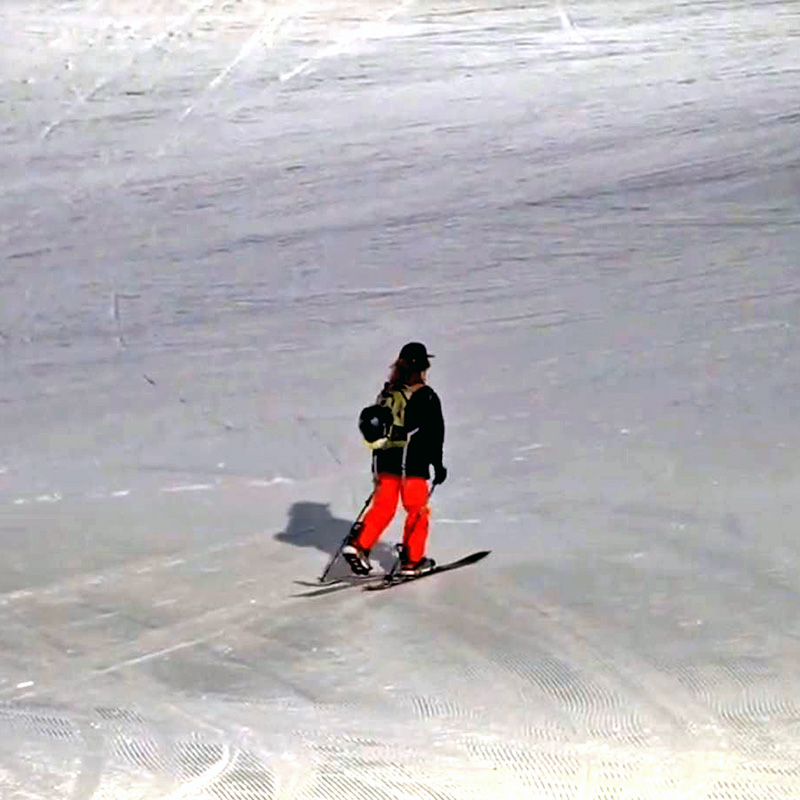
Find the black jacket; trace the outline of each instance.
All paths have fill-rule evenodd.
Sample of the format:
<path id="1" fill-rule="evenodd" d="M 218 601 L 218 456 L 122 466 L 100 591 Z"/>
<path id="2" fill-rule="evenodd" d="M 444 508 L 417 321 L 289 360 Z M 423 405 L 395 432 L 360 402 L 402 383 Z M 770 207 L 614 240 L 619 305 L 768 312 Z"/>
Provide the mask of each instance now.
<path id="1" fill-rule="evenodd" d="M 375 451 L 376 463 L 376 471 L 400 475 L 430 478 L 430 466 L 442 466 L 444 436 L 445 428 L 440 399 L 433 389 L 426 385 L 414 391 L 405 407 L 404 426 L 406 433 L 406 447 L 398 447 Z"/>

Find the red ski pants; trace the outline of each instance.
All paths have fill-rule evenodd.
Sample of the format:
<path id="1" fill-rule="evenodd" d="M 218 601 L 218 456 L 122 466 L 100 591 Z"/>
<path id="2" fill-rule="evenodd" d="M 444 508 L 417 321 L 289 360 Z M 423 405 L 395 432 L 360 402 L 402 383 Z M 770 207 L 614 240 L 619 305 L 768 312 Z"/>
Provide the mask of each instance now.
<path id="1" fill-rule="evenodd" d="M 427 479 L 420 477 L 404 477 L 388 473 L 379 473 L 374 494 L 369 508 L 363 519 L 363 526 L 357 542 L 364 549 L 371 549 L 391 522 L 395 514 L 399 499 L 401 499 L 406 513 L 403 542 L 407 549 L 409 561 L 415 562 L 424 557 L 429 528 L 428 485 Z"/>

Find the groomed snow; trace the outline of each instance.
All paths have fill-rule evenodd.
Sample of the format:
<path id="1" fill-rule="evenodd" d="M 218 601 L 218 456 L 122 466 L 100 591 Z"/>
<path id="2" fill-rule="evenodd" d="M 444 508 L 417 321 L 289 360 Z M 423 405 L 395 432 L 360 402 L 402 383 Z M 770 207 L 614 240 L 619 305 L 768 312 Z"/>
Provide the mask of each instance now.
<path id="1" fill-rule="evenodd" d="M 737 800 L 800 797 L 800 617 L 798 327 L 800 303 L 800 12 L 794 3 L 749 0 L 533 2 L 266 0 L 7 0 L 0 5 L 0 531 L 0 796 L 5 800 L 407 800 Z M 429 554 L 443 562 L 481 548 L 493 554 L 478 565 L 379 594 L 352 589 L 303 598 L 370 491 L 369 460 L 354 425 L 403 342 L 423 340 L 437 356 L 429 378 L 445 404 L 449 480 L 435 492 Z M 376 556 L 386 566 L 399 517 Z"/>

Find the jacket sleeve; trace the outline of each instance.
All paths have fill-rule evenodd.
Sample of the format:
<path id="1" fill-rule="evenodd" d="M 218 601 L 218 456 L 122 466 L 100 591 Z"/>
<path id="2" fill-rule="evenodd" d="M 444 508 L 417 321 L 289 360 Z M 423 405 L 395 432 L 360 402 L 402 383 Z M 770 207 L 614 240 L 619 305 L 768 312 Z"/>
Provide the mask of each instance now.
<path id="1" fill-rule="evenodd" d="M 445 433 L 445 426 L 440 399 L 432 389 L 427 403 L 424 424 L 424 433 L 428 448 L 429 463 L 435 466 L 441 466 L 443 458 L 443 448 Z"/>

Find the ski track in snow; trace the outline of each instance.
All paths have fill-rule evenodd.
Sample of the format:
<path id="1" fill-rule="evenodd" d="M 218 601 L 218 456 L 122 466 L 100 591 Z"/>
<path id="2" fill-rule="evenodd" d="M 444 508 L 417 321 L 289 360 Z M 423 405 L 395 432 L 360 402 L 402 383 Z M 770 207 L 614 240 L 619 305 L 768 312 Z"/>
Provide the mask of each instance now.
<path id="1" fill-rule="evenodd" d="M 90 491 L 84 494 L 70 494 L 59 492 L 35 495 L 27 497 L 17 497 L 11 500 L 10 504 L 18 506 L 36 503 L 58 503 L 66 499 L 79 502 L 86 500 L 124 499 L 128 498 L 139 499 L 132 489 L 119 489 L 106 492 Z M 238 482 L 238 486 L 225 485 L 220 481 L 216 483 L 182 484 L 164 486 L 157 490 L 164 494 L 174 494 L 194 492 L 224 491 L 233 487 L 238 491 L 241 487 L 250 488 L 267 488 L 279 485 L 290 485 L 294 483 L 292 479 L 279 476 L 269 480 L 263 479 L 255 479 Z"/>
<path id="2" fill-rule="evenodd" d="M 1 168 L 0 197 L 0 347 L 7 375 L 0 392 L 0 530 L 6 548 L 0 575 L 0 796 L 50 800 L 206 800 L 354 798 L 707 800 L 800 797 L 798 465 L 796 329 L 800 304 L 796 85 L 800 16 L 792 3 L 532 2 L 261 0 L 81 0 L 72 4 L 27 1 L 0 5 Z M 449 480 L 434 496 L 430 553 L 441 561 L 491 547 L 481 564 L 384 594 L 347 587 L 323 597 L 296 598 L 295 579 L 312 580 L 348 531 L 370 485 L 365 452 L 354 431 L 358 407 L 370 401 L 399 343 L 421 338 L 437 355 L 430 377 L 445 402 Z M 403 523 L 400 514 L 373 557 L 385 567 Z"/>

